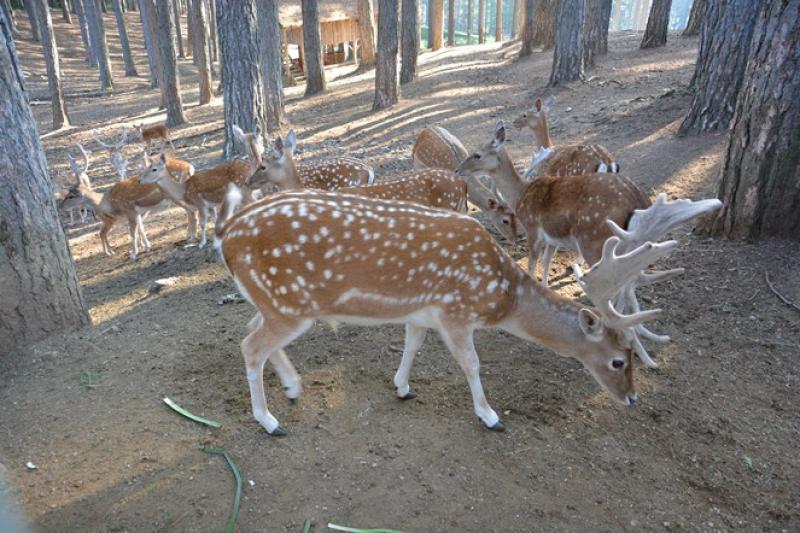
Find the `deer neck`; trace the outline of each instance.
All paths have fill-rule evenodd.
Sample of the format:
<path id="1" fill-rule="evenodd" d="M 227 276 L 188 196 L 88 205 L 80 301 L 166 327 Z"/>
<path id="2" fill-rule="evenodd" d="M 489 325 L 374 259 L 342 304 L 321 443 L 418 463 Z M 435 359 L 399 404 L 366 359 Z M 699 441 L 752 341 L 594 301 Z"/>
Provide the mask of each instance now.
<path id="1" fill-rule="evenodd" d="M 490 174 L 495 181 L 500 192 L 507 204 L 515 209 L 518 201 L 526 185 L 526 181 L 516 170 L 506 150 L 502 148 L 496 152 L 499 160 L 499 165 L 497 169 Z"/>
<path id="2" fill-rule="evenodd" d="M 285 157 L 286 161 L 282 168 L 283 182 L 281 185 L 281 190 L 302 190 L 305 188 L 300 178 L 300 175 L 292 156 L 287 154 Z"/>
<path id="3" fill-rule="evenodd" d="M 579 311 L 582 306 L 544 287 L 526 274 L 517 285 L 513 307 L 499 327 L 514 335 L 546 347 L 562 355 L 576 357 L 583 352 L 582 348 L 586 342 L 585 336 L 579 325 Z"/>
<path id="4" fill-rule="evenodd" d="M 538 129 L 534 129 L 534 135 L 538 144 L 540 148 L 552 148 L 553 144 L 549 132 L 549 127 L 548 122 L 546 116 L 543 116 L 541 122 L 541 127 Z"/>
<path id="5" fill-rule="evenodd" d="M 175 180 L 170 175 L 165 177 L 160 178 L 156 183 L 161 190 L 174 202 L 179 203 L 184 201 L 186 192 L 186 185 Z"/>
<path id="6" fill-rule="evenodd" d="M 105 194 L 95 190 L 91 187 L 81 187 L 80 192 L 85 204 L 97 213 L 104 212 L 106 211 L 104 204 Z"/>

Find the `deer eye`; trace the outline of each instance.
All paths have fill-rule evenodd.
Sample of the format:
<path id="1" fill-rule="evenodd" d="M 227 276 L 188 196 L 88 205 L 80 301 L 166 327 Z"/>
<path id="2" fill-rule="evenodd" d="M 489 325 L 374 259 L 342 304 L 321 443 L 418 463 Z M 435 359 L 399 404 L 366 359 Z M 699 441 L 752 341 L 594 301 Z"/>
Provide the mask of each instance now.
<path id="1" fill-rule="evenodd" d="M 614 359 L 612 362 L 612 367 L 615 369 L 620 369 L 624 367 L 625 363 L 625 361 L 621 359 Z"/>
<path id="2" fill-rule="evenodd" d="M 481 159 L 481 155 L 479 153 L 475 153 L 473 156 L 474 159 L 479 160 Z"/>

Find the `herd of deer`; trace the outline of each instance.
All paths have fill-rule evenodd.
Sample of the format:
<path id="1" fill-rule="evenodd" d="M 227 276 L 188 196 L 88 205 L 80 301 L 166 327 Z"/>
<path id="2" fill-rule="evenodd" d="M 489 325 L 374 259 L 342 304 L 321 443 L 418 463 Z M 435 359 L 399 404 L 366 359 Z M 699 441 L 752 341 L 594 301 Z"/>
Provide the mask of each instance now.
<path id="1" fill-rule="evenodd" d="M 635 288 L 679 275 L 683 270 L 653 271 L 650 266 L 678 246 L 676 241 L 658 242 L 677 225 L 721 207 L 719 200 L 669 200 L 661 193 L 654 202 L 625 176 L 609 151 L 597 144 L 554 146 L 550 140 L 546 109 L 538 98 L 533 107 L 513 122 L 518 129 L 531 128 L 536 142 L 529 170 L 521 176 L 504 148 L 506 128 L 499 122 L 489 143 L 470 154 L 459 140 L 442 127 L 428 126 L 418 135 L 412 153 L 414 171 L 399 179 L 375 183 L 372 169 L 357 158 L 341 157 L 310 163 L 295 163 L 296 136 L 292 130 L 266 150 L 260 129 L 247 133 L 233 125 L 234 136 L 247 149 L 247 156 L 199 171 L 163 151 L 150 161 L 146 155 L 144 173 L 126 179 L 124 157 L 117 156 L 126 140 L 109 145 L 112 163 L 124 179 L 102 194 L 94 190 L 88 177 L 89 157 L 84 148 L 82 170 L 71 156 L 70 163 L 77 180 L 61 201 L 61 208 L 90 207 L 102 223 L 100 232 L 104 253 L 112 254 L 106 235 L 116 219 L 128 218 L 134 259 L 140 245 L 149 250 L 141 215 L 167 198 L 187 211 L 189 240 L 195 239 L 198 213 L 200 218 L 200 247 L 206 244 L 207 219 L 215 215 L 215 246 L 243 297 L 258 309 L 242 345 L 255 419 L 273 436 L 287 433 L 267 408 L 263 379 L 264 364 L 270 359 L 289 399 L 296 400 L 301 392 L 300 377 L 282 349 L 318 320 L 368 325 L 386 323 L 406 324 L 405 347 L 394 381 L 398 398 L 407 399 L 416 396 L 409 383 L 410 368 L 428 329 L 436 329 L 467 376 L 476 414 L 490 430 L 505 429 L 484 395 L 473 338 L 475 329 L 499 328 L 580 361 L 611 396 L 627 406 L 636 402 L 633 374 L 634 356 L 649 367 L 657 366 L 640 340 L 669 341 L 642 325 L 660 314 L 658 310 L 641 310 Z M 572 269 L 593 308 L 567 298 L 548 288 L 549 265 L 558 247 L 574 251 L 580 256 Z M 531 249 L 526 273 L 479 222 L 466 214 L 468 200 L 480 208 L 505 239 L 514 242 L 520 225 Z M 144 140 L 170 141 L 165 128 L 141 131 Z M 539 256 L 543 257 L 541 283 L 535 276 Z M 279 191 L 255 200 L 267 186 Z M 479 178 L 489 178 L 492 186 L 487 188 Z"/>

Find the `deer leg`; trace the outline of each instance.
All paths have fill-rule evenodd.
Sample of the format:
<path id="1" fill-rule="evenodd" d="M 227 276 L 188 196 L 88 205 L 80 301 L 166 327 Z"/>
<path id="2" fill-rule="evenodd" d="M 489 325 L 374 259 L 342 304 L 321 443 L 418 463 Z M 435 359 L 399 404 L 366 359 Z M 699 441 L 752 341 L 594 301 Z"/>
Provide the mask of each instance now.
<path id="1" fill-rule="evenodd" d="M 534 241 L 528 238 L 529 250 L 528 272 L 532 277 L 536 278 L 536 269 L 539 258 L 547 245 L 545 244 L 543 240 L 538 239 Z"/>
<path id="2" fill-rule="evenodd" d="M 281 427 L 277 419 L 268 411 L 263 380 L 263 374 L 264 366 L 268 359 L 300 335 L 310 327 L 313 321 L 305 320 L 294 322 L 280 322 L 272 319 L 267 326 L 263 318 L 242 342 L 241 346 L 246 368 L 248 382 L 250 390 L 253 414 L 255 418 L 270 435 L 277 436 L 286 435 L 286 430 Z"/>
<path id="3" fill-rule="evenodd" d="M 543 268 L 542 281 L 544 286 L 547 287 L 549 284 L 548 280 L 552 259 L 558 249 L 556 246 L 549 245 L 545 245 L 544 249 L 543 260 Z"/>
<path id="4" fill-rule="evenodd" d="M 142 216 L 137 213 L 136 221 L 137 219 L 137 225 L 140 238 L 142 245 L 145 251 L 150 251 L 151 245 L 146 235 L 145 229 L 143 223 Z"/>
<path id="5" fill-rule="evenodd" d="M 417 395 L 409 385 L 409 376 L 414 359 L 424 340 L 427 329 L 422 327 L 407 324 L 405 334 L 405 343 L 404 350 L 400 364 L 394 377 L 394 383 L 397 395 L 401 400 L 413 399 Z"/>
<path id="6" fill-rule="evenodd" d="M 479 419 L 490 429 L 496 431 L 504 431 L 505 428 L 495 411 L 490 407 L 484 393 L 479 374 L 479 359 L 474 347 L 472 330 L 459 330 L 455 328 L 440 327 L 439 333 L 447 346 L 465 373 L 472 395 L 474 410 Z"/>
<path id="7" fill-rule="evenodd" d="M 298 399 L 302 391 L 299 375 L 283 349 L 278 349 L 271 357 L 272 364 L 280 380 L 287 398 L 293 403 Z M 248 334 L 263 325 L 263 316 L 258 312 L 247 325 Z"/>
<path id="8" fill-rule="evenodd" d="M 128 217 L 129 232 L 132 243 L 132 249 L 130 257 L 131 260 L 136 260 L 138 255 L 138 225 L 135 217 Z"/>
<path id="9" fill-rule="evenodd" d="M 187 214 L 187 241 L 191 242 L 195 241 L 196 237 L 197 221 L 197 215 L 194 209 L 184 206 Z"/>
<path id="10" fill-rule="evenodd" d="M 101 228 L 99 234 L 101 241 L 102 248 L 105 255 L 110 256 L 114 255 L 114 252 L 108 240 L 108 234 L 113 225 L 114 221 L 105 219 L 106 220 L 101 220 Z"/>
<path id="11" fill-rule="evenodd" d="M 199 244 L 199 248 L 203 248 L 207 242 L 206 228 L 209 214 L 209 208 L 204 205 L 199 209 L 199 214 L 200 234 L 201 236 Z"/>

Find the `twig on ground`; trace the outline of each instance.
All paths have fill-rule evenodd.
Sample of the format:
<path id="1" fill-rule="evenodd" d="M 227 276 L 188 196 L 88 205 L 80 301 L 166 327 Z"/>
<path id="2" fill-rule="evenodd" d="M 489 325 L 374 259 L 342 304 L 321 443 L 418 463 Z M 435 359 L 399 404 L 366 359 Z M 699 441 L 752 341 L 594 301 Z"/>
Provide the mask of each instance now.
<path id="1" fill-rule="evenodd" d="M 765 272 L 765 280 L 770 289 L 781 301 L 790 306 L 794 308 L 795 310 L 800 311 L 800 305 L 793 302 L 786 297 L 780 292 L 776 288 L 771 281 L 769 274 L 769 272 Z"/>

